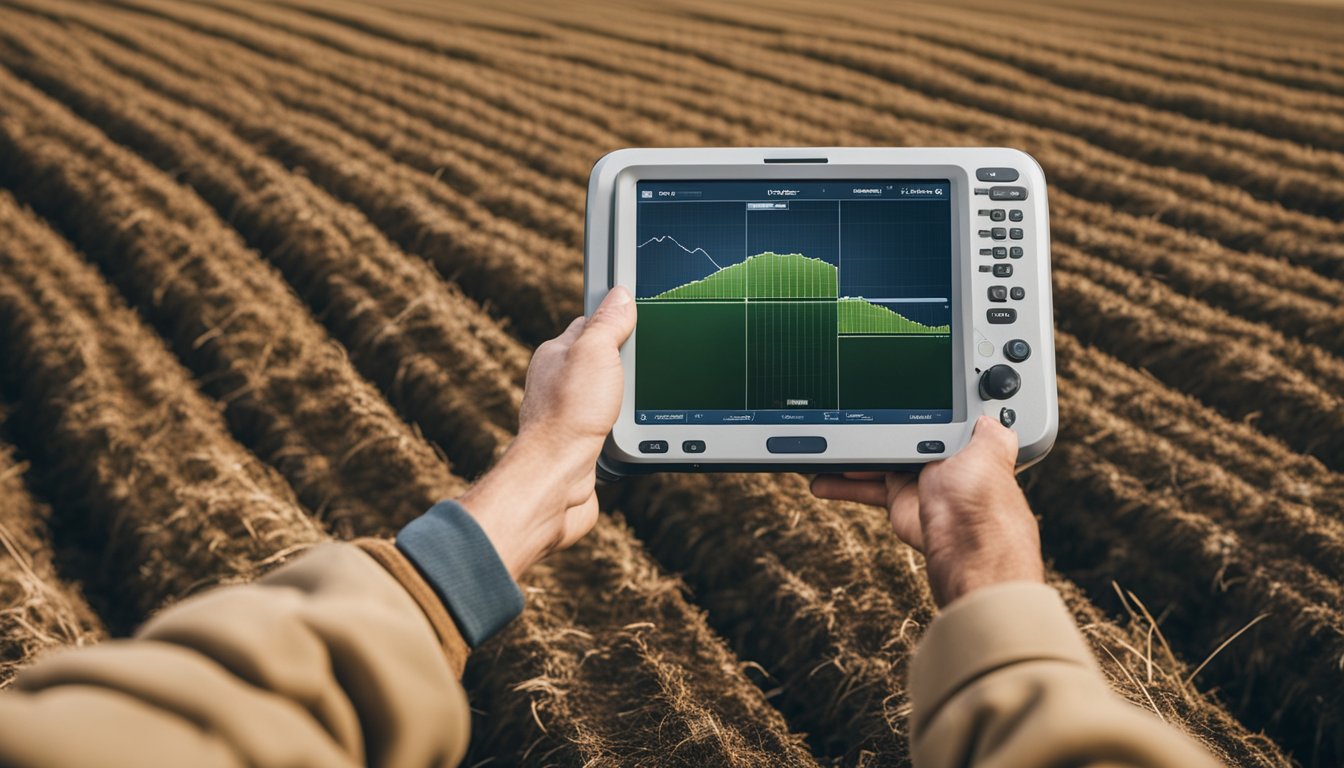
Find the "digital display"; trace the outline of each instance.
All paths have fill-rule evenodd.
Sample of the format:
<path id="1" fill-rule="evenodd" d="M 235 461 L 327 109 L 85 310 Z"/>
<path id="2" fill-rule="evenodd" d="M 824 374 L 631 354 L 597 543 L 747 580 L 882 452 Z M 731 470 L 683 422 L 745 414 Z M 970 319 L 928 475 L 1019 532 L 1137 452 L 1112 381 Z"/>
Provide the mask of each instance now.
<path id="1" fill-rule="evenodd" d="M 635 421 L 642 424 L 825 423 L 948 423 L 953 415 L 952 217 L 949 180 L 866 180 L 641 181 L 636 184 L 636 302 Z"/>

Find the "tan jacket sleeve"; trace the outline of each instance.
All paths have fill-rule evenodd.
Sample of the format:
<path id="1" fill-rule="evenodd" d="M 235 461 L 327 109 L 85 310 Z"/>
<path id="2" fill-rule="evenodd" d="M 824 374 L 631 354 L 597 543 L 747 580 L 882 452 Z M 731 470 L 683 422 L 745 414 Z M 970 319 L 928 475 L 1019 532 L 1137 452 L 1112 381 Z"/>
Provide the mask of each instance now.
<path id="1" fill-rule="evenodd" d="M 469 709 L 459 678 L 467 648 L 437 597 L 390 542 L 365 539 L 358 544 L 323 544 L 252 584 L 224 587 L 187 600 L 154 617 L 132 639 L 54 654 L 20 674 L 13 690 L 0 695 L 0 764 L 7 766 L 384 766 L 388 768 L 457 765 L 468 744 Z"/>
<path id="2" fill-rule="evenodd" d="M 1112 693 L 1058 593 L 1048 586 L 1018 581 L 981 589 L 954 603 L 931 624 L 913 660 L 910 675 L 913 759 L 917 768 L 1066 765 L 1195 768 L 1220 765 L 1190 739 Z"/>

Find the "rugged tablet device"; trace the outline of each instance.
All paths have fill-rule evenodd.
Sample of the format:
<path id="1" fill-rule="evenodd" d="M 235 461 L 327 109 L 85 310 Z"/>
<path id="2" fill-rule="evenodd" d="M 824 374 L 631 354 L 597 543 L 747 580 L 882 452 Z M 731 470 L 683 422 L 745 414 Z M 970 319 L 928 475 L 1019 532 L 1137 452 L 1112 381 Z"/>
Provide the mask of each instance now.
<path id="1" fill-rule="evenodd" d="M 1042 459 L 1054 442 L 1057 420 L 1046 185 L 1042 170 L 1029 154 L 1006 148 L 687 148 L 618 150 L 596 162 L 590 177 L 586 227 L 585 311 L 592 312 L 612 285 L 623 284 L 637 297 L 637 330 L 621 350 L 626 379 L 621 411 L 598 464 L 606 478 L 653 471 L 827 471 L 904 468 L 949 456 L 968 443 L 976 416 L 986 413 L 1019 432 L 1021 465 Z"/>

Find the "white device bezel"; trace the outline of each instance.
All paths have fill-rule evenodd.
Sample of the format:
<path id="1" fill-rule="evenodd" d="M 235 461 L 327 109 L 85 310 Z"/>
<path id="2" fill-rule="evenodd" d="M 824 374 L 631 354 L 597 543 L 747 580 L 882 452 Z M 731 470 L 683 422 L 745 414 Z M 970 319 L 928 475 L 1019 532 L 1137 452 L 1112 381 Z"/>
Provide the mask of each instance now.
<path id="1" fill-rule="evenodd" d="M 608 154 L 594 166 L 589 195 L 585 308 L 590 313 L 611 285 L 622 284 L 634 291 L 636 188 L 638 181 L 885 179 L 947 180 L 951 185 L 953 266 L 953 420 L 947 424 L 842 423 L 838 424 L 638 424 L 634 418 L 634 390 L 637 332 L 621 349 L 627 374 L 620 413 L 604 453 L 608 458 L 625 465 L 690 465 L 685 467 L 758 468 L 764 465 L 828 467 L 918 464 L 953 454 L 969 440 L 975 417 L 984 411 L 974 370 L 994 363 L 977 360 L 979 344 L 993 328 L 982 317 L 986 303 L 973 294 L 983 283 L 978 250 L 976 208 L 991 205 L 975 189 L 988 186 L 974 178 L 976 167 L 1014 167 L 1022 176 L 1016 183 L 1032 190 L 1027 200 L 1019 204 L 1032 237 L 1019 243 L 1031 256 L 1014 262 L 1020 269 L 1030 265 L 1031 300 L 1017 303 L 1020 331 L 1030 326 L 1035 364 L 1022 371 L 1024 392 L 1034 384 L 1038 399 L 1019 414 L 1020 462 L 1027 463 L 1044 455 L 1053 441 L 1057 423 L 1048 255 L 1048 218 L 1043 174 L 1031 156 L 1016 150 L 995 148 L 928 148 L 716 149 L 625 149 Z M 778 436 L 823 436 L 828 448 L 820 454 L 779 454 L 766 451 L 766 439 Z M 667 440 L 670 449 L 664 454 L 642 454 L 636 448 L 642 440 Z M 925 441 L 942 441 L 946 451 L 933 455 L 916 451 L 916 445 Z M 689 454 L 680 451 L 682 440 L 705 440 L 705 453 Z"/>

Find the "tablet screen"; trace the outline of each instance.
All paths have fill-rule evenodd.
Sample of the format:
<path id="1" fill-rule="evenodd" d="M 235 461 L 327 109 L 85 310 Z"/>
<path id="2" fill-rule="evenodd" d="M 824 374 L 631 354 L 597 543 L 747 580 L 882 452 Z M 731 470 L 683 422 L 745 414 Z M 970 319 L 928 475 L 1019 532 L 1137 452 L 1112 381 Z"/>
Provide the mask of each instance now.
<path id="1" fill-rule="evenodd" d="M 637 423 L 731 424 L 736 423 L 947 423 L 953 416 L 952 216 L 949 180 L 865 180 L 790 180 L 640 181 L 636 187 L 636 301 L 635 419 Z"/>

